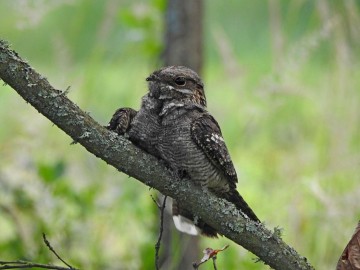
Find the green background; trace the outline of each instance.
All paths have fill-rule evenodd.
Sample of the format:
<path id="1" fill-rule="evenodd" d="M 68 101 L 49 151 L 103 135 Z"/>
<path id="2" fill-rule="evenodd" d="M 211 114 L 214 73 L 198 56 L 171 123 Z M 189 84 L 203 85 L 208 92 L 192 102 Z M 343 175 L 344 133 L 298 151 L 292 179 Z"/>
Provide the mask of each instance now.
<path id="1" fill-rule="evenodd" d="M 360 6 L 357 0 L 339 1 L 274 0 L 270 1 L 234 1 L 204 0 L 204 62 L 203 75 L 209 110 L 218 120 L 239 176 L 238 190 L 270 229 L 278 226 L 283 229 L 283 239 L 309 260 L 318 269 L 334 269 L 337 261 L 351 236 L 359 218 L 360 178 L 360 73 L 359 65 L 360 33 Z M 157 210 L 152 201 L 147 187 L 110 167 L 84 150 L 80 145 L 70 145 L 71 139 L 18 96 L 10 87 L 0 85 L 0 260 L 26 259 L 45 263 L 52 262 L 59 264 L 42 243 L 41 233 L 45 232 L 52 244 L 64 259 L 83 269 L 152 269 L 158 228 Z M 42 1 L 2 0 L 0 4 L 0 37 L 10 42 L 13 48 L 57 88 L 64 90 L 70 86 L 69 97 L 104 126 L 118 107 L 139 107 L 141 96 L 147 92 L 145 79 L 150 72 L 162 65 L 159 59 L 163 43 L 165 1 L 94 1 L 76 0 Z M 201 247 L 219 248 L 228 243 L 231 247 L 218 257 L 218 269 L 269 269 L 261 263 L 254 264 L 255 256 L 224 238 L 216 240 L 202 239 Z M 213 269 L 210 263 L 200 269 Z"/>

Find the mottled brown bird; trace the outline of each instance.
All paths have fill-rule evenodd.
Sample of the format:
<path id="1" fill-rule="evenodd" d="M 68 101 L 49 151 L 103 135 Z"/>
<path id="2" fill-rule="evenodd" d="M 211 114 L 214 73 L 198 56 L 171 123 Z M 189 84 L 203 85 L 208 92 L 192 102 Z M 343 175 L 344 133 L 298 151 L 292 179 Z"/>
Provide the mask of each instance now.
<path id="1" fill-rule="evenodd" d="M 260 222 L 255 214 L 241 196 L 236 189 L 237 176 L 219 127 L 218 123 L 208 112 L 206 108 L 206 101 L 203 84 L 199 76 L 191 69 L 181 66 L 168 66 L 154 72 L 146 79 L 149 84 L 149 91 L 142 99 L 141 107 L 138 112 L 130 108 L 122 108 L 116 111 L 107 128 L 127 137 L 136 145 L 153 155 L 165 161 L 171 168 L 182 176 L 187 176 L 195 183 L 205 187 L 219 197 L 231 202 L 252 220 Z M 218 236 L 216 230 L 201 220 L 197 218 L 188 210 L 182 207 L 182 201 L 173 201 L 173 214 L 175 225 L 180 231 L 192 234 L 200 233 L 212 237 Z"/>

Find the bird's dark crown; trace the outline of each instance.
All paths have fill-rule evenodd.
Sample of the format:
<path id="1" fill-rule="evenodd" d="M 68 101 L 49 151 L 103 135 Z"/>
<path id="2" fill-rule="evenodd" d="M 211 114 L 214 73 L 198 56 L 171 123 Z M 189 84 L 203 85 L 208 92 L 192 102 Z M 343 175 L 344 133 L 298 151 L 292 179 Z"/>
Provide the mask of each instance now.
<path id="1" fill-rule="evenodd" d="M 182 66 L 168 66 L 155 71 L 146 79 L 149 83 L 149 87 L 150 95 L 158 99 L 169 100 L 184 100 L 196 103 L 206 108 L 206 100 L 204 90 L 204 86 L 200 78 L 196 72 L 186 67 Z"/>

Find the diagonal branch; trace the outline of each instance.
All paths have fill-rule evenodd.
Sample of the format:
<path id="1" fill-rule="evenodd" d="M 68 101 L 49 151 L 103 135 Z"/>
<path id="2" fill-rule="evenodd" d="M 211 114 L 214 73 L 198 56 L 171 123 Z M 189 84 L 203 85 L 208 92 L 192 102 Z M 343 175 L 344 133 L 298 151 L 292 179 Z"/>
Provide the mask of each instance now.
<path id="1" fill-rule="evenodd" d="M 214 195 L 196 186 L 188 180 L 179 178 L 154 157 L 140 150 L 125 138 L 107 130 L 66 97 L 66 93 L 55 89 L 50 85 L 46 78 L 39 74 L 14 51 L 10 49 L 6 42 L 0 40 L 0 78 L 9 85 L 24 99 L 71 137 L 93 154 L 119 170 L 137 179 L 146 185 L 156 189 L 162 193 L 183 202 L 185 207 L 190 209 L 205 221 L 225 236 L 255 254 L 263 261 L 275 269 L 313 269 L 311 265 L 292 248 L 282 241 L 277 234 L 268 230 L 262 225 L 258 225 L 242 216 L 231 203 L 218 198 Z"/>
<path id="2" fill-rule="evenodd" d="M 45 233 L 43 233 L 43 240 L 46 245 L 53 254 L 70 269 L 72 269 L 77 270 L 74 268 L 59 256 L 58 254 L 51 245 L 49 241 L 47 239 Z"/>

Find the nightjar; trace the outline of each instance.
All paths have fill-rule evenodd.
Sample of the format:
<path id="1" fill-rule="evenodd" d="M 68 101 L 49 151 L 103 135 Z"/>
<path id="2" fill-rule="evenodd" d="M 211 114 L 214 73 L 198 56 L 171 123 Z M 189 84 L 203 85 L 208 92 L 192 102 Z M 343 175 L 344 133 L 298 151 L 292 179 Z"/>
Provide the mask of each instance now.
<path id="1" fill-rule="evenodd" d="M 147 78 L 149 91 L 142 99 L 141 107 L 139 111 L 129 108 L 121 108 L 116 111 L 107 127 L 121 135 L 125 135 L 136 145 L 151 154 L 165 161 L 170 168 L 184 176 L 189 177 L 193 182 L 206 188 L 217 196 L 231 202 L 248 217 L 254 221 L 261 222 L 236 189 L 237 175 L 217 122 L 207 110 L 203 83 L 198 75 L 191 69 L 181 66 L 168 66 L 154 72 Z M 182 201 L 173 201 L 173 215 L 175 225 L 180 231 L 194 235 L 200 233 L 212 237 L 217 237 L 217 231 L 199 218 L 195 218 L 191 211 L 182 207 Z"/>

